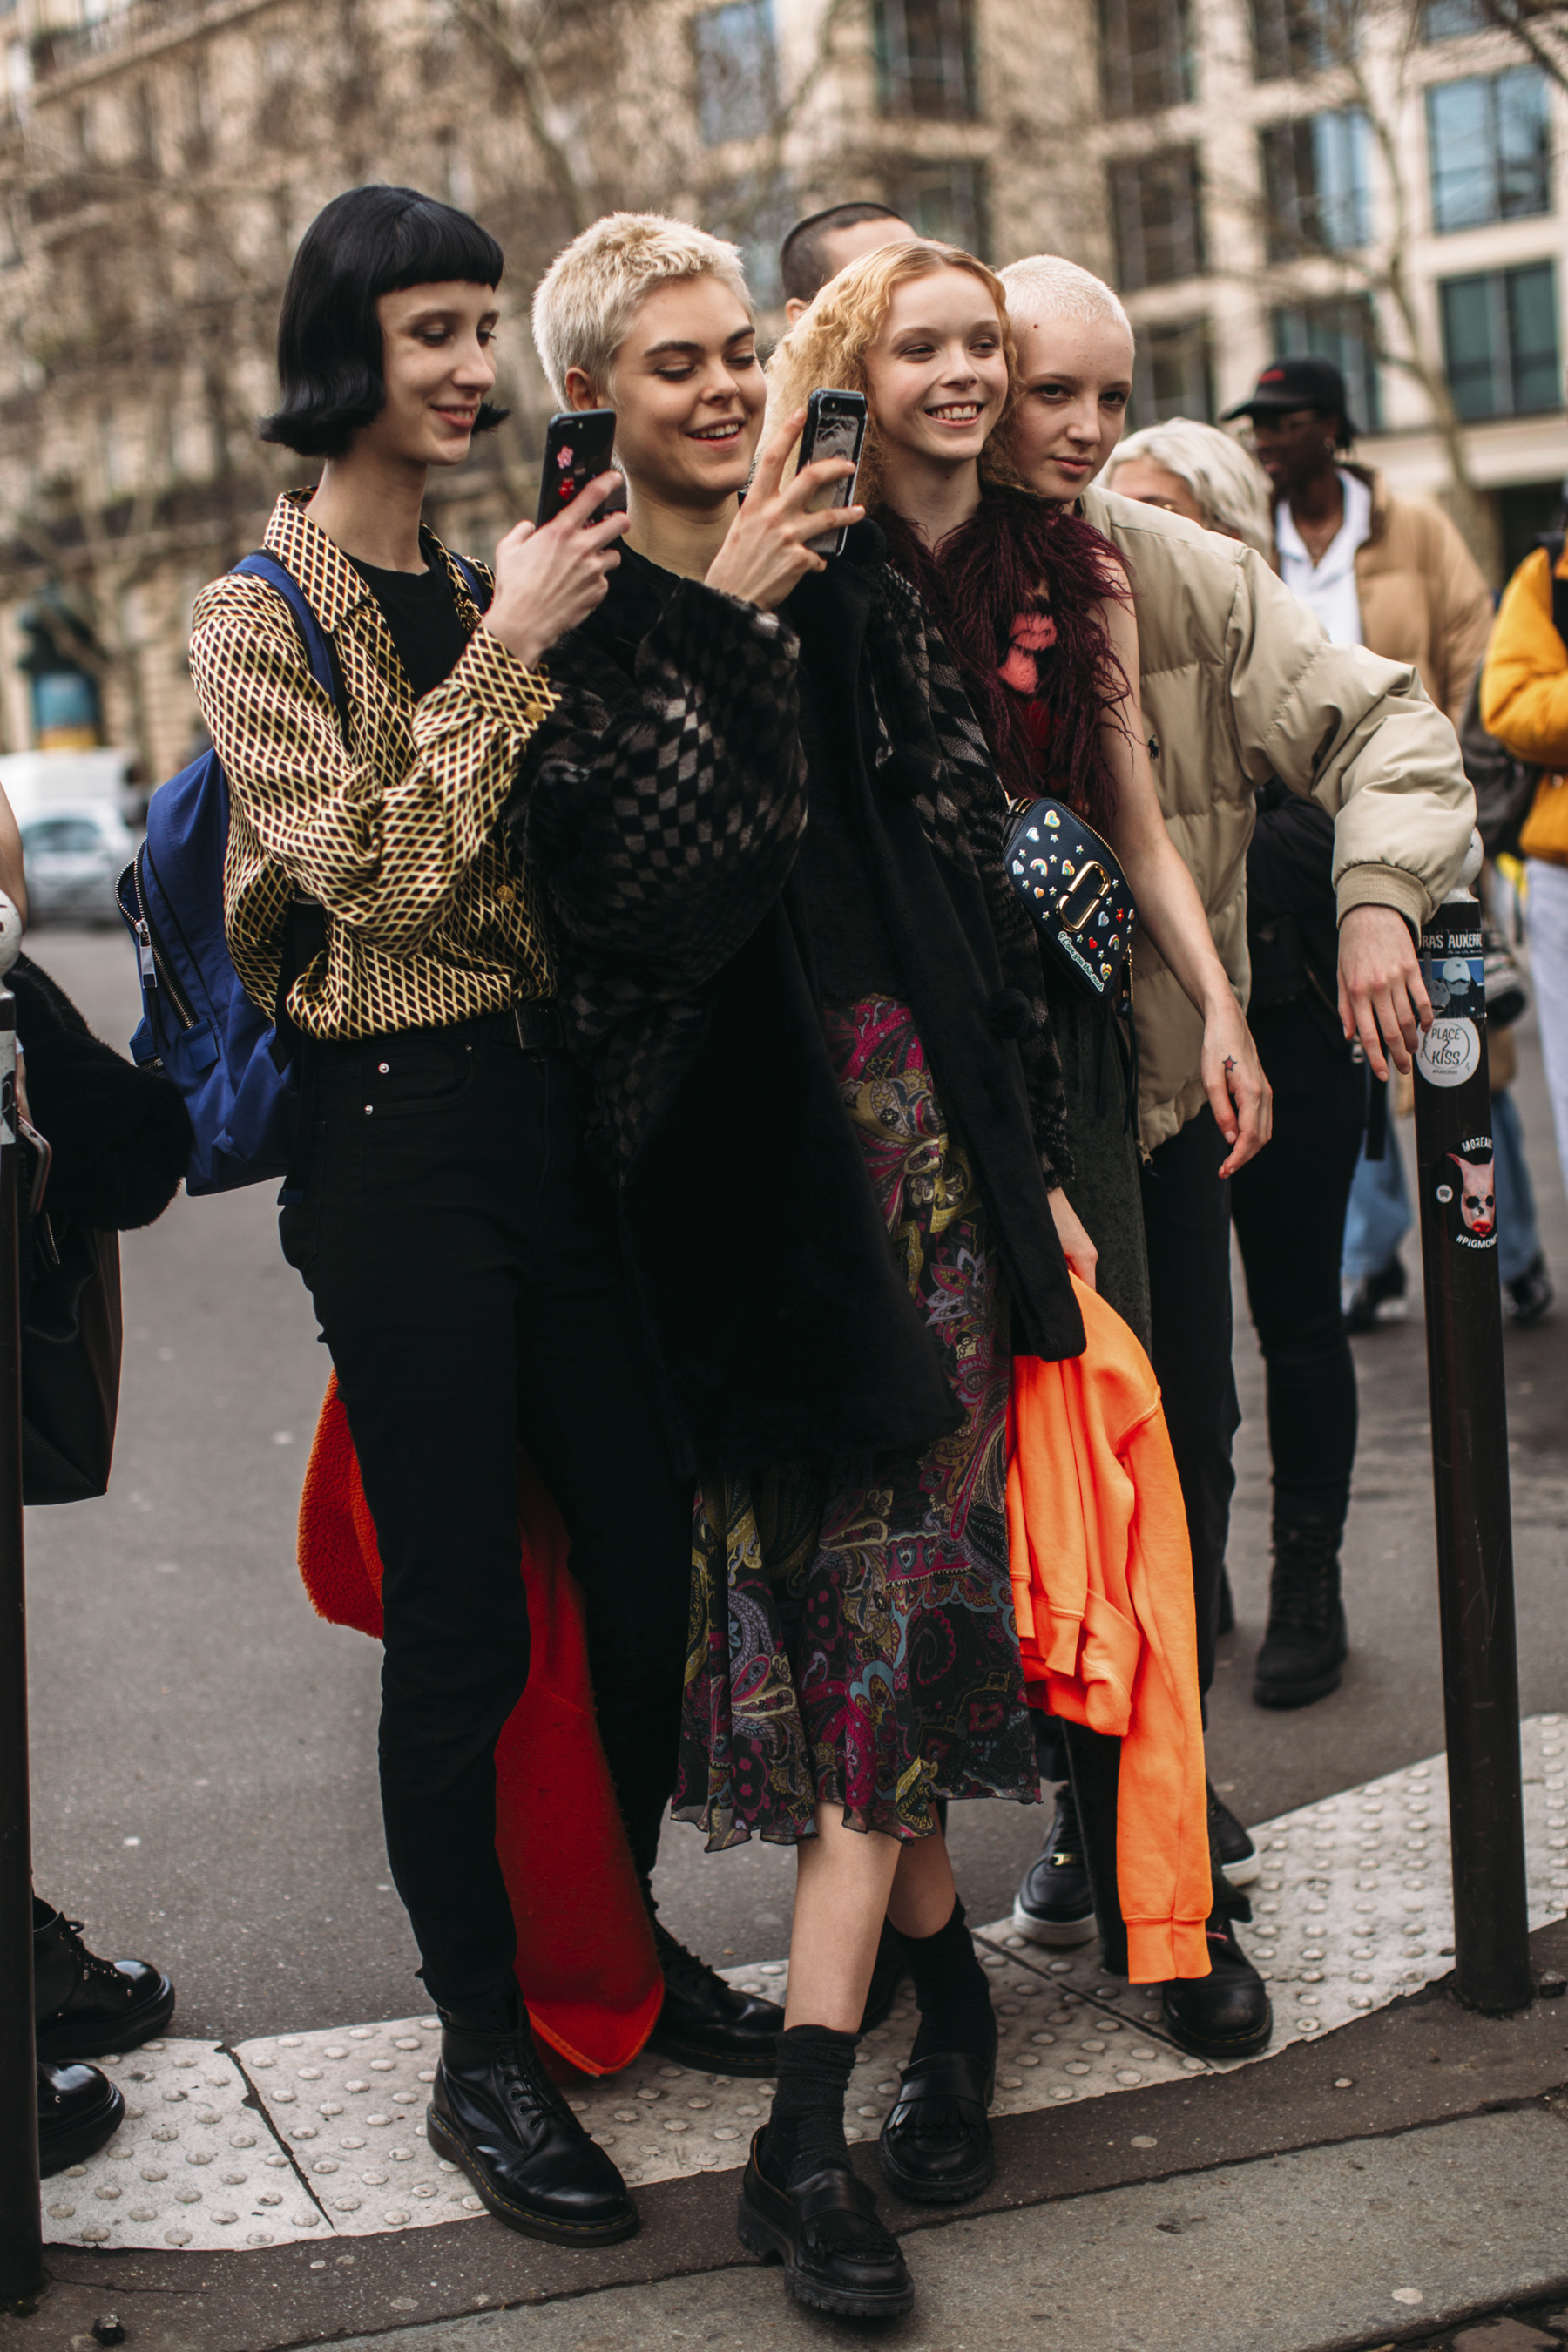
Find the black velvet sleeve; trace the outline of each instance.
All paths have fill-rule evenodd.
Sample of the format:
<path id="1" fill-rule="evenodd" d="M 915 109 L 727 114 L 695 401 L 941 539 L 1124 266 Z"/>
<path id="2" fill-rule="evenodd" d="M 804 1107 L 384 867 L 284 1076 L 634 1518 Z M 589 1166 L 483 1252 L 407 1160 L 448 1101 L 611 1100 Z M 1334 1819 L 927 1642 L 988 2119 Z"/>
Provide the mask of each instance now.
<path id="1" fill-rule="evenodd" d="M 23 1049 L 31 1120 L 54 1150 L 47 1204 L 100 1230 L 129 1230 L 153 1223 L 172 1202 L 185 1171 L 194 1138 L 184 1100 L 170 1078 L 138 1067 L 93 1035 L 80 1013 L 49 975 L 23 955 L 8 977 L 16 1003 L 17 1035 Z"/>
<path id="2" fill-rule="evenodd" d="M 799 736 L 795 637 L 780 619 L 689 581 L 680 583 L 637 648 L 630 672 L 590 627 L 575 632 L 550 659 L 550 681 L 560 705 L 532 737 L 506 821 L 542 882 L 568 967 L 579 959 L 600 974 L 621 1012 L 700 987 L 732 959 L 781 891 L 805 829 L 808 803 Z"/>

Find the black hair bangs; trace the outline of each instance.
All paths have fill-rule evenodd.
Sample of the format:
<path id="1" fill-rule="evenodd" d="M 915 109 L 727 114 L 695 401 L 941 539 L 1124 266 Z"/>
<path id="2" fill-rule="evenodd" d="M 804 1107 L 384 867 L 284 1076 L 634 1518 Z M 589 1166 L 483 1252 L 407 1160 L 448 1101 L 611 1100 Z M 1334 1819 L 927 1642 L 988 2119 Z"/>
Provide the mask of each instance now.
<path id="1" fill-rule="evenodd" d="M 461 282 L 498 288 L 504 269 L 504 257 L 500 245 L 477 221 L 450 206 L 406 189 L 387 192 L 411 200 L 392 223 L 385 265 L 376 275 L 372 299 L 419 284 Z"/>
<path id="2" fill-rule="evenodd" d="M 419 285 L 458 282 L 494 288 L 500 285 L 505 260 L 498 242 L 471 216 L 411 188 L 374 184 L 346 192 L 324 207 L 308 227 L 293 258 L 279 320 L 278 367 L 282 397 L 278 410 L 259 421 L 259 438 L 315 458 L 343 455 L 355 430 L 374 420 L 385 403 L 383 338 L 375 304 L 383 295 Z M 493 430 L 510 412 L 482 403 L 473 430 Z"/>

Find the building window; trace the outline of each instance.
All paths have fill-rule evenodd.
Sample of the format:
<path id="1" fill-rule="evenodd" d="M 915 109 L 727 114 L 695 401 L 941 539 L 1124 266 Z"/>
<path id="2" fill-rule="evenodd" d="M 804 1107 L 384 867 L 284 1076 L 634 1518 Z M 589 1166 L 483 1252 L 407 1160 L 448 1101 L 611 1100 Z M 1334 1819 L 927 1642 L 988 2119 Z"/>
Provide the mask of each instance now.
<path id="1" fill-rule="evenodd" d="M 880 110 L 887 116 L 968 121 L 979 112 L 974 58 L 973 0 L 876 0 L 874 24 Z"/>
<path id="2" fill-rule="evenodd" d="M 946 163 L 910 164 L 891 174 L 886 199 L 921 237 L 952 244 L 983 258 L 990 250 L 988 190 L 984 164 L 956 159 Z"/>
<path id="3" fill-rule="evenodd" d="M 1107 114 L 1114 118 L 1140 115 L 1192 100 L 1195 88 L 1188 0 L 1100 0 L 1100 21 L 1102 97 Z"/>
<path id="4" fill-rule="evenodd" d="M 1502 545 L 1502 567 L 1505 577 L 1510 577 L 1533 548 L 1542 535 L 1563 526 L 1564 495 L 1561 476 L 1545 480 L 1503 487 L 1494 494 Z"/>
<path id="5" fill-rule="evenodd" d="M 1439 235 L 1551 211 L 1551 164 L 1545 79 L 1535 67 L 1522 67 L 1496 76 L 1473 78 L 1440 85 L 1427 92 L 1427 127 L 1434 227 Z"/>
<path id="6" fill-rule="evenodd" d="M 1422 12 L 1422 37 L 1429 43 L 1463 37 L 1491 28 L 1497 20 L 1484 0 L 1428 0 Z"/>
<path id="7" fill-rule="evenodd" d="M 1197 153 L 1194 148 L 1182 148 L 1110 164 L 1110 189 L 1121 290 L 1131 292 L 1201 274 L 1205 265 Z"/>
<path id="8" fill-rule="evenodd" d="M 765 135 L 777 117 L 776 61 L 771 0 L 731 0 L 731 4 L 699 14 L 692 21 L 696 60 L 698 110 L 700 136 L 706 146 Z"/>
<path id="9" fill-rule="evenodd" d="M 1272 322 L 1275 355 L 1282 357 L 1308 355 L 1330 360 L 1345 379 L 1347 402 L 1352 420 L 1365 432 L 1381 430 L 1381 407 L 1375 316 L 1370 297 L 1352 296 L 1303 303 L 1274 310 Z"/>
<path id="10" fill-rule="evenodd" d="M 1211 334 L 1209 321 L 1205 319 L 1140 331 L 1133 376 L 1132 424 L 1136 429 L 1176 416 L 1213 423 L 1214 406 Z"/>
<path id="11" fill-rule="evenodd" d="M 1370 236 L 1368 163 L 1369 128 L 1365 116 L 1355 109 L 1268 125 L 1261 133 L 1268 259 L 1287 260 L 1305 251 L 1342 251 L 1364 247 Z"/>
<path id="12" fill-rule="evenodd" d="M 1545 411 L 1561 405 L 1554 264 L 1548 261 L 1519 268 L 1477 273 L 1439 283 L 1446 372 L 1455 404 L 1462 418 L 1478 419 Z"/>
<path id="13" fill-rule="evenodd" d="M 745 278 L 759 311 L 781 307 L 784 296 L 780 269 L 780 250 L 784 238 L 800 213 L 800 203 L 786 179 L 772 178 L 764 184 L 754 177 L 723 192 L 710 192 L 708 224 L 714 234 L 736 244 L 741 249 Z"/>
<path id="14" fill-rule="evenodd" d="M 1347 62 L 1356 53 L 1356 0 L 1252 0 L 1251 19 L 1254 77 L 1258 81 L 1292 78 Z"/>

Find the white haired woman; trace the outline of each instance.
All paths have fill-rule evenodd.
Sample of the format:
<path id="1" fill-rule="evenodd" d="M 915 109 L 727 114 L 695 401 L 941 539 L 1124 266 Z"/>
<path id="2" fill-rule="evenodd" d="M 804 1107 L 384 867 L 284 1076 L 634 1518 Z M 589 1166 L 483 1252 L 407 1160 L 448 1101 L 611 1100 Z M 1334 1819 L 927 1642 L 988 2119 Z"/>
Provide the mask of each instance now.
<path id="1" fill-rule="evenodd" d="M 1218 428 L 1198 421 L 1179 417 L 1139 430 L 1121 442 L 1105 473 L 1106 487 L 1127 498 L 1181 516 L 1253 548 L 1267 562 L 1273 560 L 1273 532 L 1269 482 L 1258 463 L 1236 438 Z"/>
<path id="2" fill-rule="evenodd" d="M 1012 1348 L 1058 1360 L 1084 1346 L 1056 1222 L 1081 1239 L 1061 1192 L 1061 1088 L 1034 935 L 1002 873 L 1003 800 L 951 657 L 856 508 L 843 554 L 815 554 L 811 493 L 847 469 L 832 459 L 784 478 L 805 410 L 784 416 L 744 498 L 765 400 L 734 248 L 657 216 L 616 216 L 585 232 L 556 262 L 535 299 L 535 337 L 557 394 L 578 407 L 614 403 L 630 512 L 623 562 L 596 615 L 552 653 L 556 710 L 531 744 L 513 814 L 557 921 L 576 1050 L 593 1071 L 627 1250 L 679 1449 L 701 1475 L 679 1811 L 723 1846 L 756 1836 L 796 1845 L 798 1879 L 777 2096 L 745 2174 L 740 2224 L 748 2245 L 780 2255 L 802 2301 L 864 2318 L 909 2307 L 909 2272 L 850 2166 L 842 2111 L 885 1916 L 905 1938 L 922 2023 L 880 2147 L 884 2170 L 903 2195 L 948 2204 L 979 2193 L 995 2162 L 987 2121 L 997 2028 L 954 1887 L 940 1813 L 944 1797 L 1038 1798 L 1006 1556 L 1005 1427 Z"/>

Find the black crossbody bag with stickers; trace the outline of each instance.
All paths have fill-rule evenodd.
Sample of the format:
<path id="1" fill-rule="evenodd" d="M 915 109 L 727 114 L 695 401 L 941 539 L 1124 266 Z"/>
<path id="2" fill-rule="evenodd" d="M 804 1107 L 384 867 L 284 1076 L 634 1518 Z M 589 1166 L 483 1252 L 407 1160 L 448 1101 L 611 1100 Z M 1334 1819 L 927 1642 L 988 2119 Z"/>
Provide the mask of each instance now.
<path id="1" fill-rule="evenodd" d="M 1139 920 L 1132 893 L 1117 858 L 1104 837 L 1064 803 L 1043 796 L 1028 803 L 1016 801 L 1004 850 L 1005 871 L 1029 916 L 1053 967 L 1087 995 L 1128 1023 L 1130 1052 L 1128 1087 L 1129 1125 L 1136 1118 L 1137 1044 L 1131 1019 L 1132 987 L 1131 949 Z"/>

